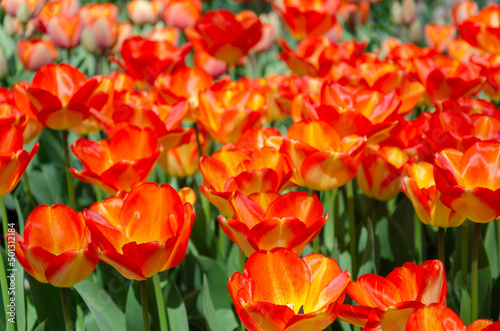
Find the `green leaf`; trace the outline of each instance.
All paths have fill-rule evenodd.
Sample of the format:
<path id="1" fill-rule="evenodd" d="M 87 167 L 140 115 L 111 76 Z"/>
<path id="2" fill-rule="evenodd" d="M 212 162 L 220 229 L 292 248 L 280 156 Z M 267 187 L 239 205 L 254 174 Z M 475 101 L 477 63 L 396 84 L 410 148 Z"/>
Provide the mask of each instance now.
<path id="1" fill-rule="evenodd" d="M 44 284 L 39 282 L 30 275 L 26 274 L 30 285 L 30 291 L 36 311 L 38 322 L 42 324 L 45 320 L 49 330 L 64 330 L 65 328 L 60 292 L 58 289 L 49 284 Z"/>
<path id="2" fill-rule="evenodd" d="M 144 331 L 144 326 L 142 318 L 142 308 L 140 304 L 138 299 L 136 298 L 134 290 L 132 286 L 130 286 L 127 295 L 125 312 L 127 331 Z"/>
<path id="3" fill-rule="evenodd" d="M 86 279 L 81 282 L 73 286 L 84 300 L 101 331 L 122 331 L 126 329 L 126 322 L 124 313 L 118 309 L 118 308 L 106 291 L 93 283 L 88 279 Z"/>
<path id="4" fill-rule="evenodd" d="M 198 256 L 196 259 L 203 273 L 207 275 L 207 278 L 209 283 L 215 309 L 231 309 L 231 303 L 232 301 L 228 291 L 227 284 L 229 277 L 223 269 L 221 265 L 216 261 L 207 257 L 202 256 Z"/>
<path id="5" fill-rule="evenodd" d="M 461 294 L 460 317 L 465 324 L 468 325 L 471 323 L 471 300 L 470 295 L 467 290 L 466 288 L 462 288 L 461 293 Z"/>
<path id="6" fill-rule="evenodd" d="M 169 282 L 169 284 L 165 292 L 165 300 L 167 312 L 168 320 L 169 330 L 177 330 L 181 331 L 184 330 L 189 331 L 188 318 L 186 308 L 182 296 L 181 296 L 177 287 L 173 282 Z"/>
<path id="7" fill-rule="evenodd" d="M 47 325 L 46 322 L 47 321 L 44 321 L 38 325 L 33 331 L 42 331 L 46 330 Z"/>
<path id="8" fill-rule="evenodd" d="M 215 331 L 225 331 L 221 324 L 218 318 L 211 298 L 208 281 L 206 276 L 204 273 L 203 278 L 203 310 L 210 330 Z"/>
<path id="9" fill-rule="evenodd" d="M 368 218 L 366 227 L 362 229 L 362 234 L 359 241 L 360 250 L 363 251 L 361 265 L 358 271 L 358 275 L 362 275 L 368 273 L 376 273 L 375 260 L 374 235 L 372 223 Z M 365 239 L 363 241 L 363 235 Z"/>

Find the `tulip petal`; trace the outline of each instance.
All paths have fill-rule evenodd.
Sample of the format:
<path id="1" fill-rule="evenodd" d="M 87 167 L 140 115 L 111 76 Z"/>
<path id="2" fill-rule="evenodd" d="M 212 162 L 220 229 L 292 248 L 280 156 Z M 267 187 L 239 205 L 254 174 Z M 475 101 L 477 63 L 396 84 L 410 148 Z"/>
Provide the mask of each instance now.
<path id="1" fill-rule="evenodd" d="M 466 327 L 458 315 L 444 305 L 442 304 L 435 303 L 428 306 L 417 308 L 410 316 L 406 325 L 406 331 L 465 331 Z"/>

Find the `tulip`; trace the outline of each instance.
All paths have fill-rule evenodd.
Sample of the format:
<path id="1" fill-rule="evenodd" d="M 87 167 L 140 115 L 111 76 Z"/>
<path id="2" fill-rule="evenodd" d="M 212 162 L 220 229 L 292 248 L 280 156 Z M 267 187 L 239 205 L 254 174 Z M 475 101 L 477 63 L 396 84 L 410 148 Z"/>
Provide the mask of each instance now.
<path id="1" fill-rule="evenodd" d="M 308 36 L 321 36 L 331 28 L 335 24 L 336 20 L 335 13 L 341 1 L 336 0 L 322 0 L 314 1 L 313 5 L 307 0 L 284 0 L 282 5 L 275 4 L 274 7 L 282 17 L 287 27 L 295 39 L 300 40 Z"/>
<path id="2" fill-rule="evenodd" d="M 254 12 L 248 11 L 243 11 L 238 14 L 234 14 L 229 11 L 221 8 L 220 10 L 207 12 L 197 24 L 192 28 L 187 28 L 185 31 L 187 37 L 193 44 L 196 49 L 201 49 L 217 59 L 226 62 L 230 65 L 235 65 L 244 56 L 260 41 L 262 34 L 262 24 Z"/>
<path id="3" fill-rule="evenodd" d="M 47 27 L 47 31 L 55 45 L 60 48 L 66 49 L 70 49 L 75 47 L 79 45 L 82 30 L 81 25 L 80 19 L 78 15 L 72 16 L 57 16 L 52 18 L 49 22 Z"/>
<path id="4" fill-rule="evenodd" d="M 393 199 L 399 194 L 401 187 L 401 180 L 404 168 L 409 159 L 408 155 L 402 150 L 394 146 L 381 146 L 371 145 L 368 149 L 364 158 L 358 170 L 357 179 L 358 185 L 363 193 L 369 197 L 375 198 L 380 201 L 388 201 Z"/>
<path id="5" fill-rule="evenodd" d="M 169 25 L 180 29 L 184 29 L 195 26 L 196 23 L 200 20 L 202 9 L 202 0 L 169 0 L 163 14 L 163 18 L 165 22 Z"/>
<path id="6" fill-rule="evenodd" d="M 192 68 L 183 68 L 170 75 L 168 74 L 163 74 L 158 77 L 155 82 L 154 85 L 155 94 L 160 102 L 172 105 L 174 105 L 182 101 L 187 100 L 192 108 L 198 107 L 199 103 L 199 94 L 213 85 L 213 80 L 212 76 L 202 69 L 198 67 Z"/>
<path id="7" fill-rule="evenodd" d="M 433 170 L 433 164 L 421 161 L 412 165 L 408 169 L 409 176 L 404 177 L 401 184 L 403 193 L 409 198 L 412 203 L 416 213 L 420 220 L 425 224 L 443 228 L 453 227 L 457 227 L 461 225 L 465 222 L 466 218 L 455 211 L 443 205 L 440 199 L 441 194 L 437 189 L 434 179 Z"/>
<path id="8" fill-rule="evenodd" d="M 121 191 L 129 191 L 146 180 L 152 171 L 161 151 L 157 149 L 157 140 L 153 131 L 149 128 L 143 129 L 133 126 L 129 126 L 117 131 L 111 139 L 104 139 L 97 142 L 85 139 L 78 139 L 71 148 L 76 157 L 81 161 L 85 169 L 79 171 L 71 167 L 71 173 L 80 180 L 99 187 L 103 189 L 107 194 L 114 195 Z M 135 149 L 130 147 L 135 145 Z"/>
<path id="9" fill-rule="evenodd" d="M 45 0 L 31 0 L 27 1 L 21 0 L 3 0 L 1 4 L 2 9 L 8 14 L 19 19 L 23 23 L 28 23 L 29 19 L 38 16 L 42 9 L 45 3 Z"/>
<path id="10" fill-rule="evenodd" d="M 319 254 L 311 254 L 302 259 L 291 251 L 281 248 L 276 248 L 269 251 L 256 251 L 247 261 L 243 274 L 237 272 L 232 275 L 228 283 L 229 291 L 236 308 L 237 313 L 245 327 L 251 331 L 262 330 L 270 331 L 297 330 L 306 330 L 317 331 L 325 329 L 336 319 L 341 305 L 345 298 L 345 289 L 351 277 L 348 271 L 341 271 L 337 263 L 332 259 Z"/>
<path id="11" fill-rule="evenodd" d="M 437 188 L 441 194 L 440 199 L 443 204 L 476 223 L 487 223 L 500 217 L 500 142 L 477 142 L 464 152 L 454 149 L 446 149 L 435 155 L 434 174 Z"/>
<path id="12" fill-rule="evenodd" d="M 457 25 L 461 24 L 463 21 L 477 14 L 478 10 L 478 4 L 474 1 L 463 0 L 459 2 L 452 8 L 452 10 L 451 15 L 454 23 Z"/>
<path id="13" fill-rule="evenodd" d="M 19 125 L 13 125 L 10 123 L 6 122 L 1 124 L 0 125 L 0 198 L 9 193 L 16 187 L 30 162 L 38 150 L 38 143 L 35 144 L 29 153 L 23 149 L 23 127 Z"/>
<path id="14" fill-rule="evenodd" d="M 169 42 L 173 45 L 177 47 L 178 47 L 179 43 L 179 37 L 180 33 L 178 28 L 172 27 L 165 27 L 163 28 L 156 28 L 150 32 L 147 36 L 150 40 L 158 42 L 164 41 L 168 41 Z"/>
<path id="15" fill-rule="evenodd" d="M 163 10 L 163 4 L 159 1 L 135 0 L 128 2 L 126 6 L 128 15 L 130 19 L 134 24 L 141 25 L 148 23 L 153 24 L 157 22 L 160 14 Z"/>
<path id="16" fill-rule="evenodd" d="M 467 327 L 467 331 L 493 331 L 497 330 L 500 326 L 500 321 L 494 322 L 490 320 L 486 319 L 481 319 L 475 321 Z"/>
<path id="17" fill-rule="evenodd" d="M 353 135 L 341 138 L 334 128 L 322 121 L 308 122 L 301 122 L 293 124 L 289 129 L 286 136 L 283 140 L 280 151 L 290 158 L 296 171 L 292 177 L 291 181 L 295 184 L 319 191 L 325 191 L 340 187 L 354 178 L 364 155 L 366 143 L 366 138 Z M 317 137 L 322 137 L 322 139 L 317 139 Z"/>
<path id="18" fill-rule="evenodd" d="M 405 331 L 446 331 L 450 330 L 459 331 L 472 331 L 468 328 L 466 329 L 465 325 L 458 315 L 451 309 L 440 303 L 433 303 L 428 306 L 421 306 L 415 309 L 411 314 L 406 325 Z"/>
<path id="19" fill-rule="evenodd" d="M 198 144 L 196 137 L 196 133 L 194 129 L 189 129 L 189 141 L 186 143 L 174 148 L 164 149 L 159 158 L 159 164 L 167 175 L 179 178 L 184 178 L 192 176 L 198 172 L 198 163 L 200 154 Z M 208 147 L 207 140 L 200 135 L 200 144 L 204 154 Z"/>
<path id="20" fill-rule="evenodd" d="M 445 269 L 443 263 L 439 260 L 429 260 L 420 265 L 409 262 L 395 269 L 385 278 L 374 274 L 366 274 L 359 277 L 357 281 L 351 281 L 347 288 L 347 294 L 360 305 L 343 305 L 339 314 L 339 319 L 358 326 L 382 330 L 390 326 L 394 328 L 397 326 L 403 329 L 413 311 L 417 308 L 435 303 L 445 304 L 447 289 Z"/>
<path id="21" fill-rule="evenodd" d="M 287 188 L 286 186 L 293 172 L 291 167 L 287 158 L 272 147 L 267 147 L 253 151 L 234 149 L 232 145 L 228 144 L 211 156 L 204 156 L 200 159 L 199 164 L 200 171 L 204 178 L 203 185 L 200 186 L 201 193 L 225 215 L 228 216 L 232 215 L 233 210 L 228 200 L 233 192 L 237 190 L 246 195 L 250 195 L 257 192 L 279 192 Z"/>
<path id="22" fill-rule="evenodd" d="M 80 8 L 80 4 L 79 0 L 52 0 L 45 3 L 39 15 L 35 19 L 34 25 L 36 26 L 36 29 L 42 33 L 47 33 L 48 24 L 52 18 L 61 16 L 61 17 L 77 15 Z"/>
<path id="23" fill-rule="evenodd" d="M 30 101 L 30 110 L 35 118 L 45 126 L 57 130 L 67 130 L 79 124 L 86 118 L 90 116 L 91 108 L 99 110 L 103 107 L 108 98 L 91 98 L 92 94 L 100 84 L 98 80 L 94 78 L 87 80 L 84 74 L 77 69 L 67 64 L 54 65 L 50 64 L 41 68 L 35 75 L 31 86 L 26 86 L 25 89 Z"/>
<path id="24" fill-rule="evenodd" d="M 197 122 L 204 127 L 213 139 L 221 143 L 236 142 L 243 132 L 250 128 L 263 125 L 259 120 L 266 108 L 265 99 L 258 89 L 253 88 L 249 88 L 245 90 L 240 90 L 235 86 L 223 81 L 200 93 L 199 98 L 199 106 L 193 114 Z"/>
<path id="25" fill-rule="evenodd" d="M 328 217 L 323 217 L 323 208 L 316 195 L 310 196 L 305 192 L 291 192 L 281 196 L 276 193 L 257 193 L 247 196 L 236 190 L 229 200 L 234 212 L 233 218 L 228 220 L 222 215 L 217 218 L 225 234 L 240 247 L 247 257 L 259 250 L 270 250 L 276 247 L 283 247 L 300 255 L 305 247 L 319 234 Z M 266 204 L 260 206 L 259 199 L 263 199 Z"/>
<path id="26" fill-rule="evenodd" d="M 79 14 L 83 26 L 82 35 L 82 43 L 85 49 L 91 53 L 100 54 L 110 51 L 112 47 L 116 44 L 118 36 L 118 7 L 110 3 L 104 4 L 87 4 L 80 9 Z"/>
<path id="27" fill-rule="evenodd" d="M 124 200 L 114 197 L 104 199 L 101 203 L 95 203 L 88 209 L 84 210 L 83 215 L 87 226 L 91 233 L 91 242 L 88 249 L 102 261 L 111 265 L 127 279 L 144 280 L 160 272 L 177 266 L 184 258 L 195 216 L 191 203 L 183 203 L 178 193 L 170 185 L 163 185 L 159 186 L 155 183 L 145 183 L 133 189 Z"/>
<path id="28" fill-rule="evenodd" d="M 17 53 L 18 57 L 21 61 L 25 69 L 31 71 L 37 71 L 44 66 L 51 63 L 55 61 L 58 52 L 54 44 L 51 40 L 43 40 L 39 38 L 33 38 L 30 40 L 23 39 L 18 42 L 17 49 Z"/>
<path id="29" fill-rule="evenodd" d="M 139 86 L 144 88 L 153 86 L 155 79 L 162 73 L 172 73 L 181 68 L 185 67 L 184 59 L 191 50 L 192 46 L 188 43 L 179 48 L 176 47 L 167 41 L 155 41 L 141 37 L 134 37 L 124 41 L 121 51 L 125 73 L 134 79 Z"/>
<path id="30" fill-rule="evenodd" d="M 222 75 L 227 72 L 228 66 L 226 62 L 219 60 L 213 57 L 204 51 L 202 50 L 195 50 L 193 58 L 194 65 L 203 69 L 213 77 L 218 77 Z"/>
<path id="31" fill-rule="evenodd" d="M 16 232 L 15 248 L 16 252 L 16 258 L 24 269 L 38 281 L 44 283 L 48 283 L 57 287 L 70 287 L 88 277 L 96 267 L 98 260 L 89 252 L 85 225 L 82 218 L 72 209 L 63 205 L 56 204 L 51 206 L 45 205 L 39 206 L 33 210 L 27 219 L 23 237 Z"/>
<path id="32" fill-rule="evenodd" d="M 457 30 L 454 25 L 440 25 L 432 23 L 426 25 L 424 29 L 425 33 L 425 37 L 427 46 L 435 48 L 442 53 L 446 51 L 448 47 L 451 42 L 456 36 Z"/>
<path id="33" fill-rule="evenodd" d="M 475 16 L 469 17 L 461 22 L 459 26 L 459 29 L 461 37 L 473 46 L 489 53 L 500 53 L 500 27 L 499 23 L 500 15 L 500 5 L 490 4 L 484 8 Z"/>

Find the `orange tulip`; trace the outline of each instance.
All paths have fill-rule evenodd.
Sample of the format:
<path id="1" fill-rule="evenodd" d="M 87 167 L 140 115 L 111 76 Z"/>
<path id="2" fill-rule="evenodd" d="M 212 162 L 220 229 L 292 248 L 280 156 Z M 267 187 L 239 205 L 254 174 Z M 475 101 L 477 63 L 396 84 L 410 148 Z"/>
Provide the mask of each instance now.
<path id="1" fill-rule="evenodd" d="M 145 183 L 133 189 L 124 200 L 114 197 L 104 199 L 102 203 L 95 203 L 88 209 L 84 210 L 83 215 L 87 226 L 91 233 L 91 242 L 88 249 L 104 262 L 109 264 L 127 279 L 144 280 L 160 272 L 177 266 L 184 258 L 195 216 L 191 203 L 183 203 L 178 193 L 170 185 L 163 185 L 159 186 L 155 183 Z"/>
<path id="2" fill-rule="evenodd" d="M 165 9 L 163 13 L 163 18 L 165 22 L 169 25 L 180 29 L 184 29 L 195 26 L 196 23 L 200 20 L 202 9 L 202 0 L 169 0 Z"/>
<path id="3" fill-rule="evenodd" d="M 194 65 L 203 69 L 213 77 L 218 77 L 222 75 L 227 72 L 228 66 L 226 62 L 219 60 L 213 57 L 209 54 L 203 50 L 195 50 L 193 58 Z"/>
<path id="4" fill-rule="evenodd" d="M 21 61 L 25 69 L 31 71 L 38 71 L 42 67 L 55 61 L 58 53 L 56 48 L 51 40 L 43 40 L 39 38 L 33 38 L 30 40 L 23 39 L 18 42 L 17 47 L 17 53 L 18 57 Z"/>
<path id="5" fill-rule="evenodd" d="M 489 53 L 500 53 L 500 5 L 496 5 L 491 3 L 481 10 L 477 15 L 469 17 L 461 22 L 459 26 L 460 36 L 473 46 Z"/>
<path id="6" fill-rule="evenodd" d="M 262 121 L 259 120 L 266 108 L 266 101 L 261 92 L 257 89 L 249 87 L 245 90 L 224 81 L 222 81 L 199 94 L 199 107 L 195 110 L 193 115 L 198 123 L 204 127 L 213 139 L 220 143 L 236 142 L 243 132 L 252 127 L 257 127 L 262 125 Z"/>
<path id="7" fill-rule="evenodd" d="M 26 88 L 30 83 L 23 81 L 13 84 L 13 89 L 12 91 L 14 102 L 13 104 L 17 110 L 22 111 L 26 116 L 27 123 L 23 135 L 25 143 L 28 143 L 41 133 L 44 127 L 37 119 L 35 115 L 31 112 L 30 105 L 30 100 L 26 92 Z"/>
<path id="8" fill-rule="evenodd" d="M 245 255 L 249 256 L 258 250 L 270 250 L 276 247 L 283 247 L 300 255 L 305 247 L 319 234 L 328 217 L 323 217 L 323 207 L 316 195 L 310 196 L 305 192 L 291 192 L 281 196 L 276 193 L 269 192 L 265 193 L 257 193 L 247 196 L 236 190 L 229 200 L 234 212 L 233 218 L 228 220 L 222 215 L 217 218 L 225 234 L 242 249 Z"/>
<path id="9" fill-rule="evenodd" d="M 479 53 L 480 51 L 472 46 L 460 37 L 458 37 L 449 43 L 447 51 L 451 58 L 458 61 L 466 63 L 470 61 L 471 57 L 475 54 Z"/>
<path id="10" fill-rule="evenodd" d="M 500 326 L 500 321 L 494 322 L 490 320 L 486 319 L 481 319 L 475 321 L 467 327 L 466 331 L 493 331 L 497 330 Z"/>
<path id="11" fill-rule="evenodd" d="M 299 42 L 297 46 L 297 50 L 293 51 L 284 39 L 279 40 L 279 43 L 284 52 L 279 54 L 280 58 L 286 63 L 289 68 L 295 75 L 300 76 L 310 75 L 315 76 L 322 76 L 328 72 L 333 63 L 325 58 L 323 54 L 328 47 L 331 47 L 331 42 L 325 37 L 308 37 Z"/>
<path id="12" fill-rule="evenodd" d="M 39 122 L 52 129 L 59 130 L 67 130 L 77 125 L 91 114 L 91 109 L 100 110 L 107 101 L 107 98 L 91 98 L 92 94 L 98 87 L 100 83 L 96 78 L 87 80 L 84 74 L 77 69 L 69 65 L 63 64 L 58 65 L 50 64 L 41 68 L 35 75 L 31 86 L 26 86 L 25 89 L 30 101 L 30 110 Z"/>
<path id="13" fill-rule="evenodd" d="M 193 44 L 196 49 L 201 49 L 217 59 L 226 62 L 230 65 L 234 65 L 244 56 L 260 41 L 262 33 L 262 24 L 254 12 L 250 11 L 242 11 L 236 15 L 225 9 L 207 12 L 197 24 L 192 28 L 187 28 L 185 31 L 187 37 Z"/>
<path id="14" fill-rule="evenodd" d="M 244 132 L 235 144 L 236 149 L 249 150 L 256 150 L 261 149 L 267 146 L 267 140 L 273 137 L 282 137 L 281 133 L 277 130 L 271 127 L 268 127 L 260 129 L 254 128 L 248 130 Z"/>
<path id="15" fill-rule="evenodd" d="M 72 16 L 58 16 L 51 18 L 47 27 L 47 33 L 50 35 L 51 39 L 57 47 L 65 49 L 70 49 L 75 47 L 79 45 L 81 36 L 82 29 L 80 19 L 78 15 Z"/>
<path id="16" fill-rule="evenodd" d="M 178 47 L 179 43 L 179 37 L 180 33 L 179 29 L 178 29 L 174 27 L 165 27 L 163 28 L 156 28 L 147 35 L 147 38 L 153 41 L 159 42 L 162 41 L 166 41 L 170 42 L 174 46 Z"/>
<path id="17" fill-rule="evenodd" d="M 443 263 L 439 260 L 429 260 L 420 265 L 409 262 L 395 269 L 385 278 L 374 274 L 366 274 L 359 277 L 357 281 L 351 281 L 347 288 L 347 294 L 360 305 L 343 305 L 338 318 L 349 323 L 363 327 L 377 329 L 383 329 L 389 326 L 393 327 L 397 326 L 404 327 L 413 311 L 417 308 L 435 303 L 444 304 L 446 299 L 447 289 L 445 269 Z"/>
<path id="18" fill-rule="evenodd" d="M 204 156 L 200 159 L 199 164 L 200 171 L 204 179 L 203 184 L 200 188 L 201 193 L 225 215 L 228 216 L 232 215 L 233 210 L 228 200 L 233 192 L 237 190 L 246 195 L 250 195 L 257 192 L 279 192 L 284 189 L 292 175 L 293 171 L 286 157 L 270 146 L 252 151 L 234 149 L 232 145 L 228 144 L 211 156 Z"/>
<path id="19" fill-rule="evenodd" d="M 39 15 L 33 20 L 35 25 L 36 29 L 42 33 L 47 33 L 47 28 L 49 23 L 52 18 L 59 16 L 72 16 L 77 15 L 80 7 L 80 2 L 77 0 L 53 0 L 45 3 Z"/>
<path id="20" fill-rule="evenodd" d="M 366 138 L 354 135 L 352 135 L 341 138 L 334 128 L 322 121 L 308 122 L 310 123 L 303 122 L 295 123 L 289 129 L 286 136 L 283 140 L 281 147 L 281 152 L 288 156 L 293 164 L 295 171 L 291 181 L 295 184 L 319 191 L 325 191 L 340 187 L 354 178 L 364 155 L 366 143 Z"/>
<path id="21" fill-rule="evenodd" d="M 44 205 L 39 206 L 33 210 L 27 219 L 23 237 L 16 232 L 15 248 L 17 259 L 23 268 L 39 282 L 48 283 L 57 287 L 70 287 L 88 277 L 96 267 L 98 260 L 89 251 L 85 224 L 76 212 L 67 206 L 57 204 L 52 206 Z"/>
<path id="22" fill-rule="evenodd" d="M 188 43 L 179 48 L 176 47 L 167 41 L 155 41 L 141 37 L 134 37 L 124 41 L 121 51 L 121 55 L 124 63 L 123 66 L 126 74 L 133 78 L 140 88 L 144 88 L 153 86 L 155 79 L 162 73 L 172 73 L 185 66 L 184 59 L 191 50 L 191 44 Z"/>
<path id="23" fill-rule="evenodd" d="M 428 306 L 422 306 L 415 309 L 410 316 L 406 325 L 405 331 L 447 331 L 451 330 L 458 331 L 466 331 L 465 325 L 458 315 L 451 309 L 440 303 L 433 303 Z"/>
<path id="24" fill-rule="evenodd" d="M 432 48 L 436 48 L 441 53 L 445 52 L 448 48 L 448 46 L 455 37 L 456 37 L 457 31 L 456 27 L 453 25 L 442 25 L 431 23 L 426 25 L 424 29 L 425 33 L 425 37 L 427 46 Z"/>
<path id="25" fill-rule="evenodd" d="M 79 12 L 80 19 L 83 27 L 82 34 L 82 44 L 87 51 L 97 54 L 109 53 L 117 41 L 118 33 L 118 14 L 119 10 L 116 5 L 109 3 L 105 3 L 103 4 L 87 4 L 82 7 Z"/>
<path id="26" fill-rule="evenodd" d="M 126 6 L 128 15 L 130 19 L 134 24 L 141 25 L 148 23 L 153 24 L 157 22 L 161 13 L 163 12 L 163 4 L 159 1 L 133 0 L 128 2 Z"/>
<path id="27" fill-rule="evenodd" d="M 213 85 L 213 80 L 212 76 L 202 69 L 198 67 L 192 68 L 183 68 L 172 74 L 161 74 L 156 80 L 154 84 L 154 89 L 156 97 L 159 102 L 174 105 L 181 101 L 187 100 L 192 108 L 198 107 L 199 103 L 199 93 L 205 90 Z"/>
<path id="28" fill-rule="evenodd" d="M 325 329 L 336 319 L 341 305 L 345 298 L 345 289 L 351 277 L 348 271 L 342 271 L 334 260 L 319 254 L 312 254 L 302 258 L 290 251 L 282 248 L 276 248 L 269 251 L 256 251 L 247 261 L 243 274 L 237 272 L 232 275 L 228 283 L 229 291 L 236 308 L 237 313 L 245 327 L 252 331 L 261 331 L 306 330 L 317 331 Z"/>
<path id="29" fill-rule="evenodd" d="M 434 179 L 433 170 L 433 164 L 426 162 L 419 162 L 409 166 L 408 170 L 409 176 L 405 176 L 401 184 L 403 193 L 409 198 L 412 203 L 416 213 L 420 220 L 425 224 L 443 228 L 453 227 L 457 227 L 461 225 L 465 222 L 466 218 L 442 204 L 440 197 L 440 193 L 437 189 Z"/>
<path id="30" fill-rule="evenodd" d="M 193 175 L 198 172 L 199 151 L 196 137 L 196 133 L 194 129 L 189 129 L 188 134 L 188 142 L 177 147 L 164 149 L 159 158 L 159 164 L 167 175 L 179 178 L 185 178 Z M 207 151 L 208 145 L 206 140 L 200 133 L 200 142 L 204 155 Z"/>
<path id="31" fill-rule="evenodd" d="M 306 0 L 284 0 L 282 5 L 275 4 L 274 6 L 281 16 L 292 35 L 295 39 L 300 40 L 308 36 L 318 36 L 322 35 L 335 25 L 336 21 L 335 13 L 341 1 L 335 0 L 316 0 L 312 1 Z"/>
<path id="32" fill-rule="evenodd" d="M 497 219 L 500 215 L 500 142 L 477 142 L 464 152 L 454 149 L 446 149 L 436 154 L 434 173 L 437 188 L 441 194 L 440 200 L 446 206 L 454 210 L 463 216 L 469 218 L 472 222 L 485 223 Z"/>
<path id="33" fill-rule="evenodd" d="M 81 181 L 100 187 L 108 194 L 113 195 L 121 191 L 129 191 L 142 182 L 146 181 L 154 166 L 159 156 L 161 151 L 157 149 L 157 140 L 153 131 L 147 128 L 143 129 L 133 126 L 128 126 L 116 132 L 111 139 L 104 139 L 98 142 L 85 139 L 78 139 L 71 148 L 76 157 L 81 161 L 85 169 L 79 171 L 71 167 L 72 174 Z"/>
<path id="34" fill-rule="evenodd" d="M 38 150 L 38 142 L 34 145 L 30 153 L 22 149 L 23 147 L 23 133 L 24 127 L 20 125 L 12 125 L 13 119 L 0 122 L 0 197 L 8 194 L 16 187 L 30 162 Z"/>
<path id="35" fill-rule="evenodd" d="M 366 154 L 358 170 L 357 177 L 357 183 L 362 192 L 369 197 L 382 201 L 388 201 L 394 198 L 399 194 L 401 187 L 401 180 L 405 166 L 409 159 L 408 155 L 404 151 L 397 147 L 393 146 L 378 146 L 374 144 L 367 149 Z"/>

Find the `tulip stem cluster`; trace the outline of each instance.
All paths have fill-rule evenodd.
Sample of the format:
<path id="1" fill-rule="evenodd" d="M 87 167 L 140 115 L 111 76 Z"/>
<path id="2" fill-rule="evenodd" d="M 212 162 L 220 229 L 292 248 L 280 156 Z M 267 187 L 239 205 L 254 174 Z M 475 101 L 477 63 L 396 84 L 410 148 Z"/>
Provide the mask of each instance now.
<path id="1" fill-rule="evenodd" d="M 142 308 L 143 316 L 144 330 L 146 331 L 150 331 L 149 312 L 148 308 L 147 287 L 147 280 L 142 280 L 144 281 L 140 281 L 141 304 Z"/>
<path id="2" fill-rule="evenodd" d="M 160 330 L 163 331 L 168 331 L 168 327 L 167 318 L 164 300 L 161 288 L 160 279 L 160 278 L 159 274 L 154 274 L 153 279 L 155 294 L 158 308 L 158 312 L 160 321 Z"/>
<path id="3" fill-rule="evenodd" d="M 478 256 L 480 237 L 480 233 L 481 223 L 475 223 L 474 226 L 473 242 L 472 251 L 472 268 L 471 272 L 472 276 L 472 284 L 471 299 L 472 309 L 471 307 L 472 312 L 471 317 L 474 322 L 478 317 Z"/>
<path id="4" fill-rule="evenodd" d="M 65 165 L 67 184 L 69 200 L 69 204 L 71 208 L 75 210 L 76 208 L 75 194 L 73 182 L 73 177 L 70 171 L 71 166 L 70 159 L 69 144 L 68 140 L 69 132 L 68 130 L 64 130 L 62 131 L 63 143 L 64 153 Z"/>
<path id="5" fill-rule="evenodd" d="M 71 331 L 73 330 L 72 325 L 69 307 L 67 293 L 67 288 L 61 286 L 60 290 L 63 312 L 65 324 L 65 330 L 67 331 Z"/>

